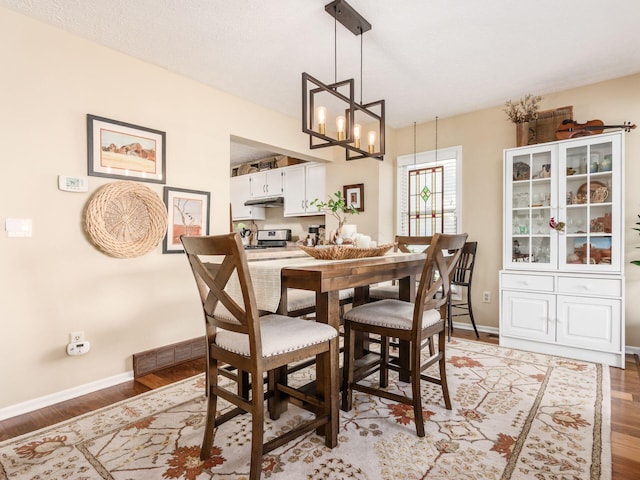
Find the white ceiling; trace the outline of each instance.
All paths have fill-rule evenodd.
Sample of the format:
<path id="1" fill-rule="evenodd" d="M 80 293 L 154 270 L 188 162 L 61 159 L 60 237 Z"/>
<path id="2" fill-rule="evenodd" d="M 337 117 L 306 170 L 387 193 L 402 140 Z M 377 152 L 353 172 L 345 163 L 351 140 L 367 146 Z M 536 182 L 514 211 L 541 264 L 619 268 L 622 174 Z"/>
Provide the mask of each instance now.
<path id="1" fill-rule="evenodd" d="M 396 128 L 503 104 L 508 99 L 516 100 L 528 93 L 541 95 L 640 72 L 640 0 L 347 0 L 373 27 L 363 35 L 363 103 L 385 98 L 388 125 Z M 301 113 L 301 75 L 303 71 L 327 83 L 334 81 L 334 20 L 323 8 L 330 0 L 0 0 L 0 4 L 88 39 L 297 118 Z M 356 99 L 360 99 L 360 38 L 337 24 L 337 79 L 356 78 Z"/>

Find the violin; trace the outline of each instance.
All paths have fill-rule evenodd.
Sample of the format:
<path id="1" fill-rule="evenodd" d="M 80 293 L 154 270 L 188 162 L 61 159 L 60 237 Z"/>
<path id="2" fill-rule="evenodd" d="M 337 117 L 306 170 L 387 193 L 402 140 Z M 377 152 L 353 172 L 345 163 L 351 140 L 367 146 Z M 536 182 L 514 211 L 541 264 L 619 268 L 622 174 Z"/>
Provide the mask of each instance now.
<path id="1" fill-rule="evenodd" d="M 603 133 L 604 129 L 613 128 L 621 128 L 628 132 L 632 129 L 636 128 L 635 124 L 631 125 L 630 121 L 620 125 L 606 125 L 600 120 L 591 120 L 585 123 L 578 123 L 571 119 L 565 119 L 558 127 L 556 131 L 556 138 L 560 140 Z"/>

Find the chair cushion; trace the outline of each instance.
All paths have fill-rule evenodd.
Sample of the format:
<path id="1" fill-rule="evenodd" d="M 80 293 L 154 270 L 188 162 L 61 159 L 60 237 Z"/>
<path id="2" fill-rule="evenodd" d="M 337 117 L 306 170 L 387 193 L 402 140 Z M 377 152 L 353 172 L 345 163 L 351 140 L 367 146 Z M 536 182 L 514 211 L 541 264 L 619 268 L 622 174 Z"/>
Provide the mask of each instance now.
<path id="1" fill-rule="evenodd" d="M 344 315 L 345 320 L 359 323 L 406 330 L 410 330 L 412 326 L 412 322 L 414 306 L 413 303 L 390 299 L 385 299 L 380 301 L 361 305 L 353 308 Z M 441 320 L 440 311 L 431 309 L 424 311 L 422 321 L 422 329 L 435 324 Z"/>
<path id="2" fill-rule="evenodd" d="M 260 318 L 263 357 L 268 357 L 297 350 L 309 346 L 325 342 L 337 336 L 338 330 L 327 324 L 303 320 L 297 318 L 272 314 Z M 248 335 L 219 329 L 215 339 L 215 344 L 221 348 L 245 356 L 250 356 Z"/>
<path id="3" fill-rule="evenodd" d="M 289 289 L 287 293 L 287 311 L 289 312 L 312 307 L 315 307 L 315 292 L 306 290 L 296 289 Z M 339 300 L 345 300 L 349 298 L 353 298 L 354 293 L 353 289 L 339 290 Z"/>
<path id="4" fill-rule="evenodd" d="M 369 297 L 373 299 L 399 299 L 399 288 L 398 284 L 394 285 L 390 282 L 383 282 L 374 287 L 370 287 Z"/>

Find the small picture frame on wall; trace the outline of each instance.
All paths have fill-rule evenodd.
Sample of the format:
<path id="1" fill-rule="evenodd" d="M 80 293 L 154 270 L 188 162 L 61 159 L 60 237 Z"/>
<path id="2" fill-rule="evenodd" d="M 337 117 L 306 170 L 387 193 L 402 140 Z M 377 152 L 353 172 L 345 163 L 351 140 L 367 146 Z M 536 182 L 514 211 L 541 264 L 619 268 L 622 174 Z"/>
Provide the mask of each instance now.
<path id="1" fill-rule="evenodd" d="M 163 253 L 167 254 L 172 253 L 182 253 L 184 250 L 180 238 L 181 235 L 209 235 L 210 192 L 175 188 L 164 186 L 164 202 L 167 208 L 167 233 L 163 241 Z"/>
<path id="2" fill-rule="evenodd" d="M 347 204 L 347 205 L 351 205 L 359 212 L 364 212 L 364 184 L 355 184 L 351 185 L 347 185 L 343 186 L 343 195 Z"/>
<path id="3" fill-rule="evenodd" d="M 166 184 L 165 176 L 166 168 L 166 132 L 88 114 L 87 121 L 88 175 L 121 179 Z"/>

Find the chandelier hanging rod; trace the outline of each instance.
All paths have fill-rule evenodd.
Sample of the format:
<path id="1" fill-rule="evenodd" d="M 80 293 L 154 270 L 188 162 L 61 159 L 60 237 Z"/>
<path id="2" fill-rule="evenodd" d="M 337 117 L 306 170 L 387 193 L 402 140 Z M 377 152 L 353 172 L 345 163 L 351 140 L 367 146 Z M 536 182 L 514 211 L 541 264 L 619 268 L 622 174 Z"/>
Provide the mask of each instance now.
<path id="1" fill-rule="evenodd" d="M 325 10 L 345 27 L 355 35 L 360 35 L 366 32 L 372 28 L 371 24 L 347 3 L 343 0 L 335 0 L 325 6 Z"/>

